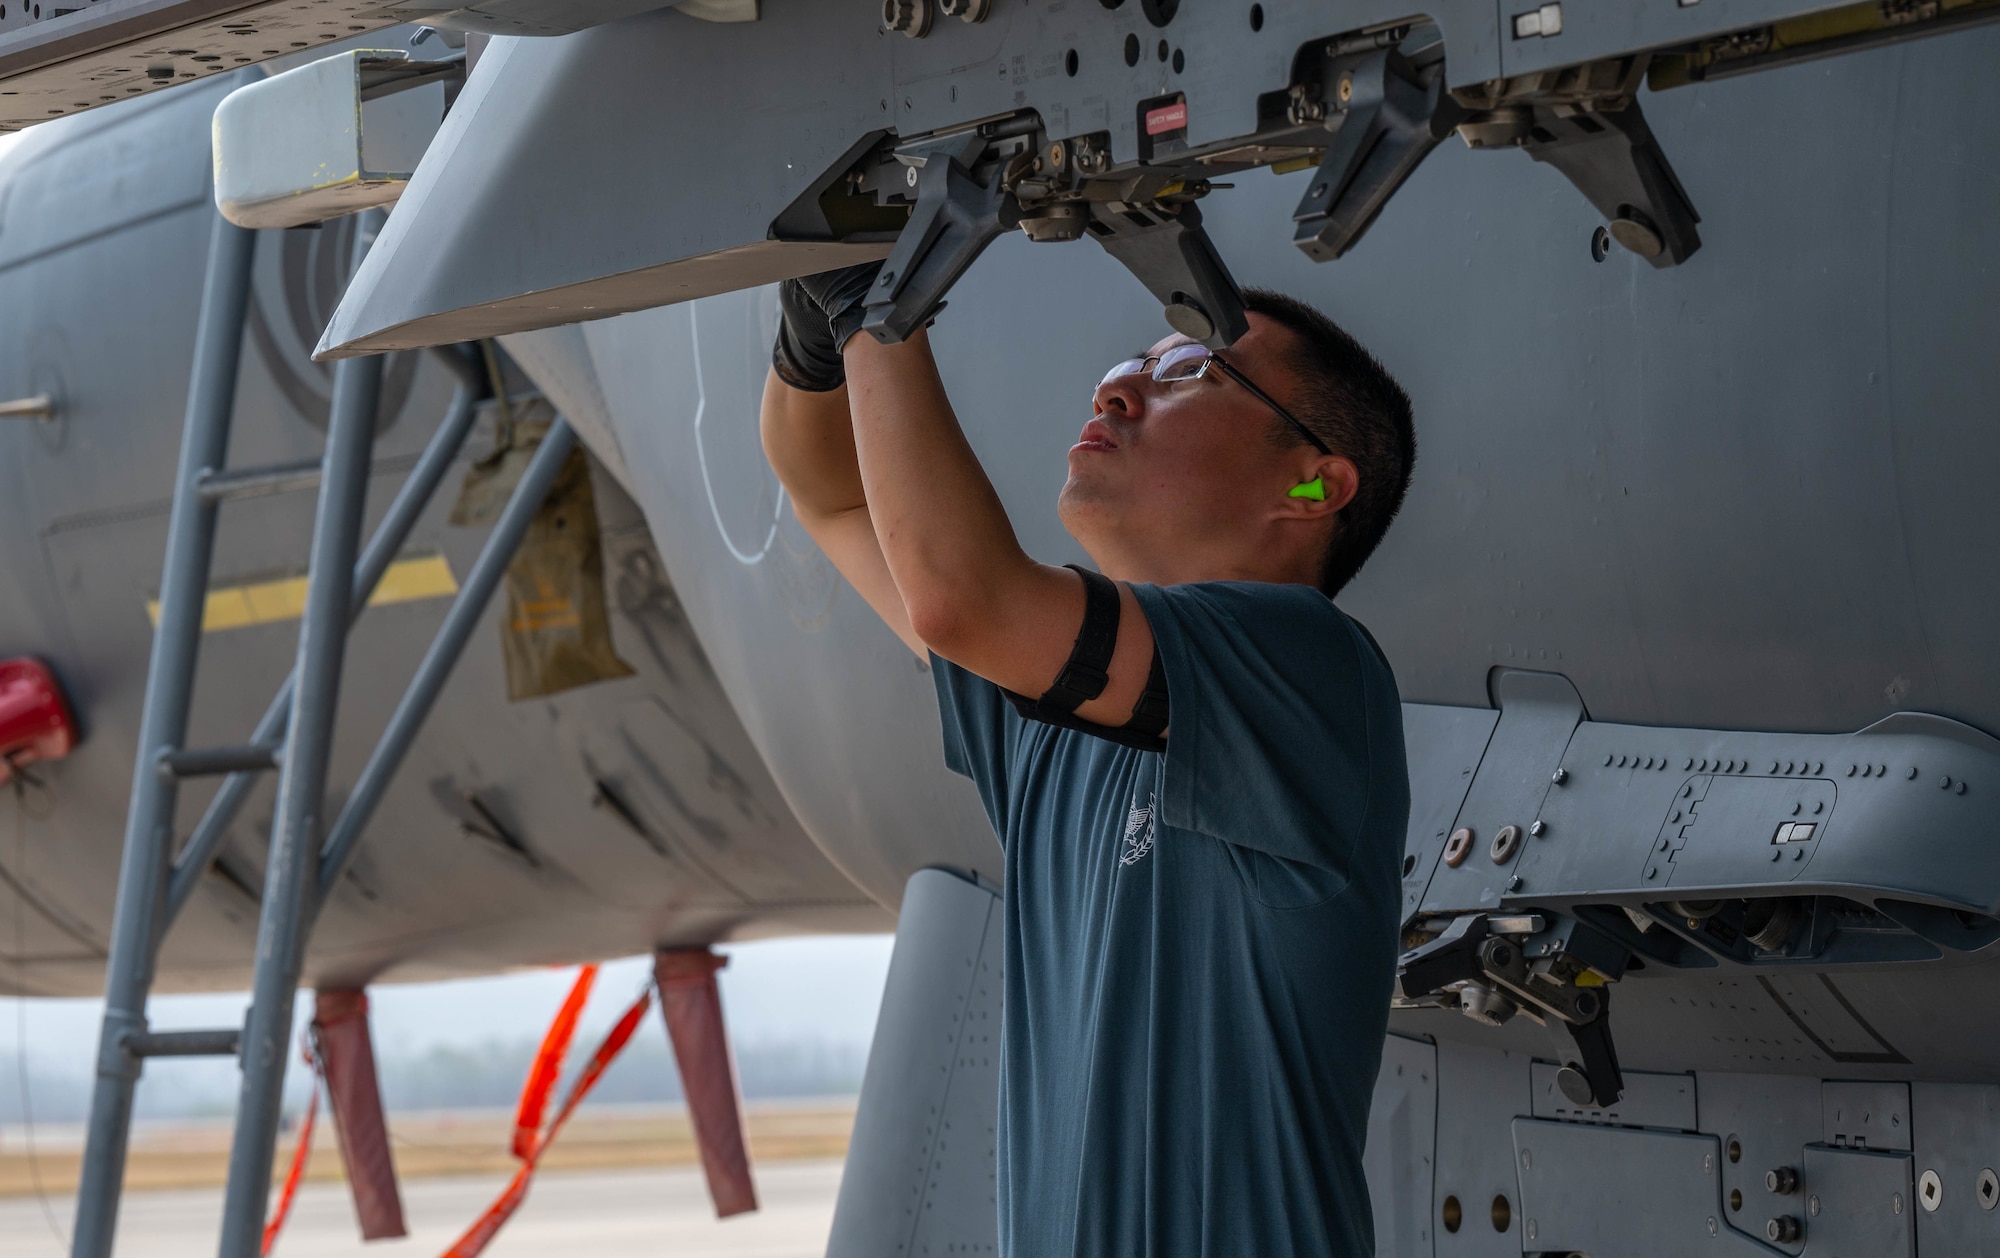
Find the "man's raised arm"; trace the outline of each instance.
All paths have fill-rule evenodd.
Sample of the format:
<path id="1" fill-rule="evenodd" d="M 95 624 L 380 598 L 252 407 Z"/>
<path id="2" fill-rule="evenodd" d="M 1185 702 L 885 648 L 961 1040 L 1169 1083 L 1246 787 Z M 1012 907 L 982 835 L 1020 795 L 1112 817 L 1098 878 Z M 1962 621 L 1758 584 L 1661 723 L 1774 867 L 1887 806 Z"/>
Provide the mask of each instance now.
<path id="1" fill-rule="evenodd" d="M 956 421 L 924 333 L 920 330 L 902 345 L 882 345 L 863 335 L 846 340 L 845 352 L 859 468 L 877 539 L 916 636 L 937 654 L 1015 693 L 1038 697 L 1053 684 L 1075 645 L 1086 605 L 1081 577 L 1072 571 L 1035 562 L 1022 550 L 996 493 Z M 1104 692 L 1075 710 L 1085 720 L 1114 727 L 1126 723 L 1146 684 L 1152 656 L 1152 633 L 1130 589 L 1121 584 L 1118 638 Z"/>
<path id="2" fill-rule="evenodd" d="M 997 495 L 957 424 L 922 330 L 902 345 L 886 346 L 853 332 L 871 275 L 849 283 L 838 272 L 783 286 L 785 321 L 763 403 L 762 432 L 767 454 L 803 525 L 842 574 L 913 650 L 933 652 L 1007 689 L 1033 697 L 1047 691 L 1071 654 L 1085 611 L 1082 579 L 1069 570 L 1036 563 L 1021 549 Z M 1145 685 L 1152 655 L 1151 632 L 1130 590 L 1121 585 L 1118 639 L 1104 693 L 1076 709 L 1081 718 L 1114 727 L 1126 723 Z"/>

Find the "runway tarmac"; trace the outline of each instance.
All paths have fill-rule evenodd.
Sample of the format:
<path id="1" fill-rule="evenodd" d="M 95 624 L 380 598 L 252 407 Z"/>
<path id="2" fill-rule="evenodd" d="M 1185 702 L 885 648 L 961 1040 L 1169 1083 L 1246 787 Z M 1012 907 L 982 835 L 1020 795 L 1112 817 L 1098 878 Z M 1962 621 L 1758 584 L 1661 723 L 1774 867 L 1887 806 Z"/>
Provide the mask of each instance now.
<path id="1" fill-rule="evenodd" d="M 524 1205 L 485 1253 L 493 1258 L 586 1254 L 601 1258 L 822 1258 L 842 1167 L 838 1161 L 767 1163 L 755 1171 L 761 1210 L 724 1221 L 716 1220 L 698 1168 L 553 1172 L 538 1176 Z M 378 1258 L 436 1258 L 506 1185 L 506 1175 L 418 1180 L 403 1185 L 409 1238 L 361 1245 L 343 1184 L 306 1184 L 272 1258 L 330 1258 L 336 1254 Z M 216 1252 L 220 1190 L 137 1192 L 124 1199 L 117 1251 L 120 1258 L 210 1258 Z M 66 1258 L 66 1250 L 51 1228 L 39 1200 L 29 1197 L 0 1200 L 0 1258 Z M 73 1225 L 74 1198 L 52 1197 L 48 1203 L 63 1233 Z"/>

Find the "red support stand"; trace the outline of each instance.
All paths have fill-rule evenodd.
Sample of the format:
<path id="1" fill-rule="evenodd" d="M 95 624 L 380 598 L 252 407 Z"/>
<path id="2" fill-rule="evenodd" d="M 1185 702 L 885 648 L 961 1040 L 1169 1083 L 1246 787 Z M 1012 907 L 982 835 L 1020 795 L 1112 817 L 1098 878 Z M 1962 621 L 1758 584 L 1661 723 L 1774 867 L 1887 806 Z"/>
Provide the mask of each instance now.
<path id="1" fill-rule="evenodd" d="M 0 660 L 0 785 L 10 780 L 16 767 L 65 757 L 77 742 L 77 728 L 73 714 L 53 673 L 42 662 L 28 657 Z"/>
<path id="2" fill-rule="evenodd" d="M 719 1218 L 757 1210 L 758 1206 L 751 1170 L 737 1076 L 727 1037 L 715 974 L 728 960 L 703 948 L 659 949 L 655 955 L 655 972 L 668 1031 L 680 1073 L 685 1097 L 711 1195 Z"/>
<path id="3" fill-rule="evenodd" d="M 369 1027 L 367 994 L 361 990 L 318 991 L 313 1025 L 341 1151 L 363 1241 L 403 1237 L 407 1234 L 380 1093 Z"/>

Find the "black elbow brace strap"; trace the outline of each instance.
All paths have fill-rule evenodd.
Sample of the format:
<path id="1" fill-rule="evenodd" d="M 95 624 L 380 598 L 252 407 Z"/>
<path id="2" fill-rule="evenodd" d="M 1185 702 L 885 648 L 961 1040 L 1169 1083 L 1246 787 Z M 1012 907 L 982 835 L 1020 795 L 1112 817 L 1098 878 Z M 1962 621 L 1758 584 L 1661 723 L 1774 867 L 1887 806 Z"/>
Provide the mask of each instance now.
<path id="1" fill-rule="evenodd" d="M 1108 671 L 1115 650 L 1121 610 L 1117 584 L 1099 573 L 1068 564 L 1083 579 L 1086 599 L 1084 617 L 1071 653 L 1054 683 L 1036 700 L 1011 691 L 1002 691 L 1023 718 L 1078 731 L 1141 750 L 1163 752 L 1169 712 L 1167 681 L 1156 643 L 1146 687 L 1128 724 L 1118 727 L 1100 725 L 1075 716 L 1077 707 L 1100 696 L 1109 682 Z"/>

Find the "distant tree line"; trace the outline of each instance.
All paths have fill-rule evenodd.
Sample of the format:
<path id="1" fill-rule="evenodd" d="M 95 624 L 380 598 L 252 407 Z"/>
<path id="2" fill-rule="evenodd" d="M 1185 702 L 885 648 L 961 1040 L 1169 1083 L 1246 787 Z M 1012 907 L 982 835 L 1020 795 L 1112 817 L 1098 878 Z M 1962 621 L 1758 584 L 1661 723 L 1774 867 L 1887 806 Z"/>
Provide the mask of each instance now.
<path id="1" fill-rule="evenodd" d="M 506 1108 L 514 1104 L 539 1039 L 491 1040 L 475 1047 L 433 1046 L 420 1052 L 384 1053 L 377 1062 L 386 1104 L 391 1111 Z M 862 1045 L 814 1039 L 788 1039 L 738 1045 L 735 1052 L 741 1086 L 747 1100 L 853 1096 L 858 1092 L 867 1053 Z M 80 1122 L 87 1114 L 91 1086 L 90 1061 L 54 1063 L 31 1057 L 24 1075 L 20 1059 L 0 1051 L 0 1153 L 14 1148 L 26 1106 L 37 1124 Z M 164 1120 L 228 1115 L 235 1108 L 237 1076 L 234 1064 L 223 1061 L 150 1062 L 138 1099 L 139 1118 Z M 637 1036 L 593 1091 L 590 1104 L 669 1103 L 682 1100 L 680 1081 L 666 1037 L 655 1024 L 652 1034 Z M 566 1065 L 564 1087 L 596 1047 L 595 1037 L 580 1035 Z M 287 1079 L 288 1109 L 303 1105 L 304 1071 L 294 1066 Z"/>
<path id="2" fill-rule="evenodd" d="M 392 1110 L 500 1108 L 514 1104 L 537 1042 L 525 1039 L 508 1042 L 490 1042 L 476 1049 L 436 1047 L 424 1053 L 381 1064 L 385 1102 Z M 866 1055 L 860 1046 L 813 1040 L 789 1040 L 739 1046 L 736 1051 L 739 1078 L 746 1100 L 852 1095 L 858 1092 Z M 680 1079 L 664 1034 L 637 1037 L 594 1089 L 591 1100 L 598 1103 L 662 1103 L 682 1100 Z M 574 1077 L 596 1044 L 581 1036 L 567 1063 L 566 1076 Z"/>

